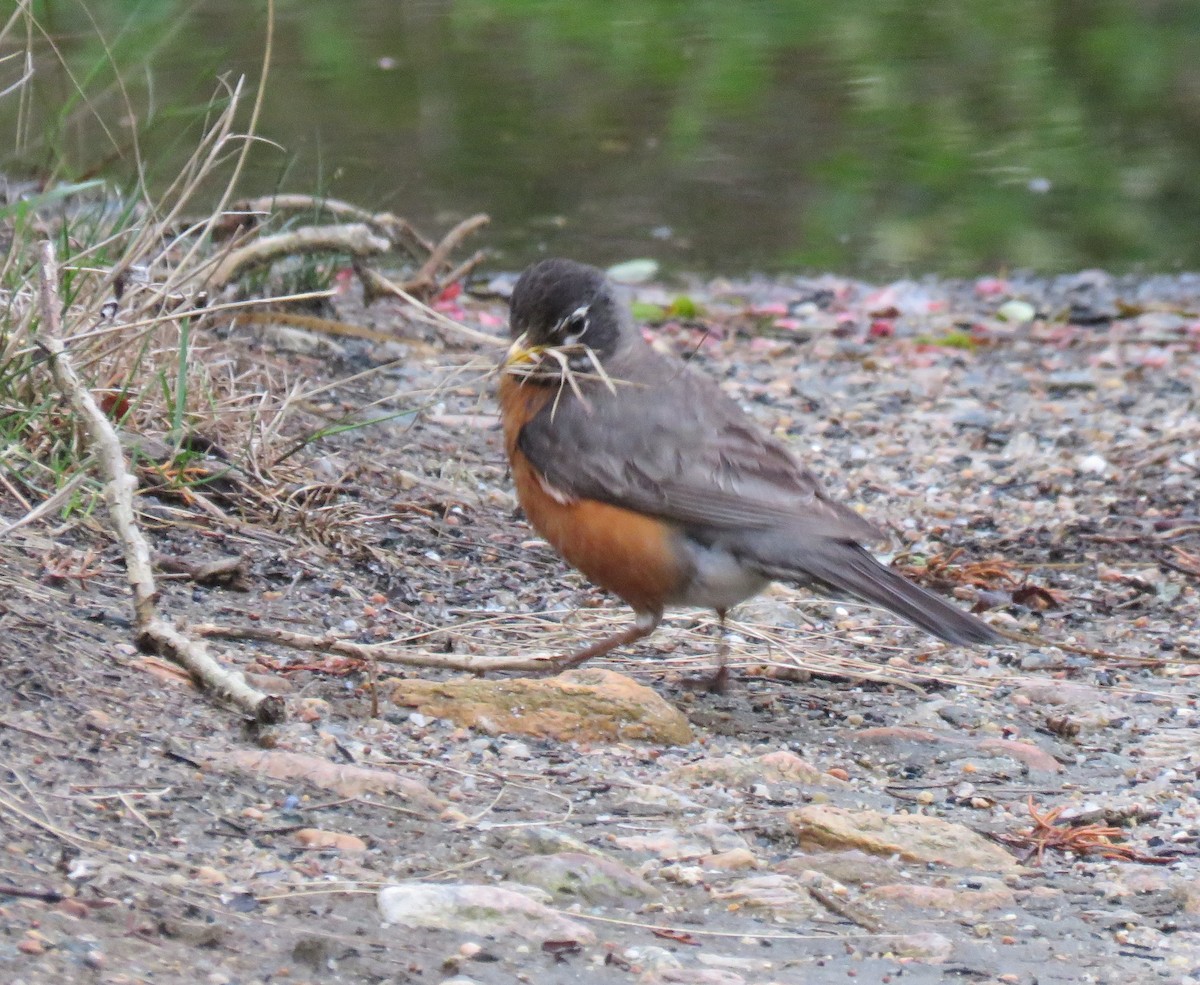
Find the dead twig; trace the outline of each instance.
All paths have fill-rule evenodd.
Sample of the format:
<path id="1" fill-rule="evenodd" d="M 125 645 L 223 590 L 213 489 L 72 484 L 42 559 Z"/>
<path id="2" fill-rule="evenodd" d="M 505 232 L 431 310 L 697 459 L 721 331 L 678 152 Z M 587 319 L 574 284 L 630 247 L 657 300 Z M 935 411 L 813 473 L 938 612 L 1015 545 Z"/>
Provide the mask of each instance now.
<path id="1" fill-rule="evenodd" d="M 466 276 L 486 258 L 486 251 L 478 251 L 466 260 L 454 265 L 450 257 L 470 235 L 491 221 L 487 214 L 477 214 L 458 223 L 435 245 L 405 220 L 390 213 L 372 213 L 345 202 L 302 195 L 282 195 L 239 202 L 224 218 L 227 231 L 244 231 L 252 219 L 281 210 L 323 212 L 346 222 L 335 225 L 301 227 L 231 248 L 225 257 L 218 261 L 208 281 L 220 288 L 252 266 L 268 263 L 282 256 L 300 253 L 327 252 L 345 253 L 357 260 L 399 249 L 421 263 L 416 273 L 399 285 L 403 292 L 425 299 L 435 297 Z M 362 284 L 367 304 L 378 297 L 393 294 L 386 280 L 376 283 L 377 275 L 357 262 L 354 266 Z"/>
<path id="2" fill-rule="evenodd" d="M 387 212 L 374 213 L 341 200 L 316 197 L 304 194 L 282 194 L 242 201 L 234 204 L 229 211 L 238 221 L 281 211 L 325 213 L 340 220 L 364 224 L 370 227 L 378 234 L 387 238 L 395 248 L 402 249 L 418 261 L 434 252 L 436 246 L 404 219 Z"/>
<path id="3" fill-rule="evenodd" d="M 61 340 L 61 300 L 58 287 L 58 272 L 53 243 L 47 240 L 42 245 L 40 265 L 42 323 L 38 341 L 50 357 L 47 363 L 57 385 L 78 416 L 106 480 L 104 494 L 113 527 L 125 558 L 127 579 L 133 593 L 135 622 L 140 641 L 184 666 L 201 687 L 228 700 L 265 722 L 282 720 L 284 709 L 281 699 L 266 695 L 247 685 L 242 676 L 225 670 L 209 655 L 203 643 L 190 639 L 158 617 L 155 603 L 157 592 L 152 571 L 149 546 L 134 518 L 133 498 L 137 481 L 127 469 L 117 432 L 78 376 Z"/>
<path id="4" fill-rule="evenodd" d="M 90 460 L 82 466 L 81 471 L 73 476 L 54 494 L 16 520 L 8 521 L 4 517 L 0 517 L 0 539 L 4 538 L 21 527 L 31 523 L 57 510 L 65 503 L 69 501 L 76 491 L 87 480 L 86 469 L 90 464 Z"/>
<path id="5" fill-rule="evenodd" d="M 0 895 L 31 899 L 50 904 L 58 903 L 67 898 L 64 894 L 54 890 L 42 890 L 7 884 L 0 884 Z"/>
<path id="6" fill-rule="evenodd" d="M 368 327 L 331 319 L 314 316 L 298 314 L 280 310 L 264 311 L 240 312 L 231 319 L 238 324 L 282 325 L 323 334 L 362 339 L 379 343 L 386 343 L 406 340 L 394 333 L 375 330 Z"/>
<path id="7" fill-rule="evenodd" d="M 367 304 L 383 296 L 390 296 L 398 298 L 413 306 L 429 318 L 433 324 L 445 328 L 472 341 L 494 346 L 503 343 L 503 339 L 467 327 L 431 308 L 402 285 L 395 284 L 379 273 L 361 264 L 355 264 L 354 269 L 363 286 L 365 300 Z"/>
<path id="8" fill-rule="evenodd" d="M 1040 815 L 1036 809 L 1031 795 L 1026 803 L 1034 826 L 1012 835 L 1000 835 L 999 840 L 1013 846 L 1027 848 L 1038 865 L 1042 864 L 1045 852 L 1051 849 L 1080 856 L 1091 855 L 1149 864 L 1169 864 L 1177 861 L 1177 857 L 1147 855 L 1128 845 L 1113 843 L 1110 839 L 1121 834 L 1121 829 L 1105 825 L 1089 824 L 1073 826 L 1056 824 L 1066 807 L 1061 806 L 1052 808 Z"/>
<path id="9" fill-rule="evenodd" d="M 446 669 L 481 674 L 496 671 L 520 671 L 539 672 L 552 669 L 557 658 L 553 655 L 509 658 L 505 657 L 491 658 L 459 654 L 437 654 L 409 649 L 395 643 L 361 644 L 329 634 L 317 636 L 266 626 L 226 626 L 215 624 L 191 624 L 186 628 L 196 636 L 263 641 L 306 651 L 333 653 L 369 662 L 376 661 L 418 667 Z"/>
<path id="10" fill-rule="evenodd" d="M 368 225 L 359 223 L 346 225 L 310 226 L 262 238 L 227 253 L 216 266 L 207 281 L 212 287 L 221 287 L 233 280 L 248 268 L 268 263 L 280 257 L 293 254 L 321 252 L 344 253 L 359 258 L 386 253 L 391 247 L 390 241 L 377 235 Z"/>
<path id="11" fill-rule="evenodd" d="M 1178 545 L 1171 545 L 1171 549 L 1175 552 L 1176 556 L 1175 560 L 1160 555 L 1157 559 L 1161 565 L 1178 572 L 1200 578 L 1200 554 L 1186 550 Z"/>
<path id="12" fill-rule="evenodd" d="M 834 914 L 850 922 L 871 933 L 882 933 L 887 929 L 882 922 L 846 901 L 839 899 L 832 893 L 819 886 L 810 885 L 805 887 L 810 896 L 818 903 Z"/>
<path id="13" fill-rule="evenodd" d="M 1017 584 L 1019 580 L 1012 572 L 1013 565 L 1005 560 L 997 559 L 960 563 L 956 560 L 963 554 L 963 548 L 955 548 L 947 555 L 938 554 L 928 557 L 923 565 L 910 564 L 911 554 L 898 555 L 892 566 L 914 581 L 935 586 L 945 590 L 961 584 L 982 589 L 994 589 L 1006 585 Z"/>
<path id="14" fill-rule="evenodd" d="M 436 294 L 446 285 L 455 282 L 453 278 L 439 278 L 439 270 L 449 264 L 449 257 L 461 244 L 469 236 L 490 222 L 489 215 L 480 213 L 465 219 L 452 228 L 434 248 L 416 275 L 410 282 L 414 286 L 407 289 L 412 293 L 422 293 L 422 288 L 426 283 L 431 293 Z M 483 254 L 475 254 L 482 260 Z"/>
<path id="15" fill-rule="evenodd" d="M 35 730 L 0 718 L 0 728 L 5 728 L 35 737 L 56 742 L 63 742 L 67 741 L 62 737 Z"/>

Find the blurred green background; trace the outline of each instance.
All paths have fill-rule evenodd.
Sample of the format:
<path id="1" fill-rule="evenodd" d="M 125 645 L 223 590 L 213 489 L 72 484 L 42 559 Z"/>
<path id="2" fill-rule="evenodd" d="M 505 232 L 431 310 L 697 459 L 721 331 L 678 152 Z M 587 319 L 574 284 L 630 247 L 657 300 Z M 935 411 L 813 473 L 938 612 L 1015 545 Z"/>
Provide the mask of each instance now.
<path id="1" fill-rule="evenodd" d="M 482 239 L 497 250 L 495 265 L 514 269 L 546 251 L 602 263 L 649 255 L 674 268 L 723 273 L 831 270 L 880 278 L 926 272 L 960 275 L 1015 268 L 1052 272 L 1099 265 L 1119 272 L 1200 268 L 1200 4 L 1179 0 L 877 0 L 379 0 L 278 0 L 274 56 L 259 135 L 276 143 L 258 146 L 243 192 L 313 191 L 396 212 L 434 231 L 473 211 L 488 211 L 495 222 Z M 8 174 L 109 175 L 128 180 L 136 165 L 130 136 L 136 126 L 151 187 L 169 180 L 193 145 L 217 77 L 257 76 L 265 34 L 266 4 L 255 0 L 43 0 L 29 4 L 43 33 L 8 34 L 0 63 L 0 91 L 14 85 L 26 67 L 22 44 L 33 52 L 34 77 L 0 98 L 1 169 Z M 90 94 L 83 106 L 68 73 Z"/>

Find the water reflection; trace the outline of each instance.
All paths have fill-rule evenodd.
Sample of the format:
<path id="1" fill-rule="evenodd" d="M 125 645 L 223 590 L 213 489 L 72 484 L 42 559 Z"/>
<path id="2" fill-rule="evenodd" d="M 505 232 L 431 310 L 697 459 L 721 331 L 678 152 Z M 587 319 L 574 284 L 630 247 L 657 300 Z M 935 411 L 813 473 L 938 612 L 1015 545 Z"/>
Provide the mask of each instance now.
<path id="1" fill-rule="evenodd" d="M 1049 271 L 1099 265 L 1117 269 L 1199 267 L 1197 166 L 1200 118 L 1200 19 L 1186 2 L 969 0 L 953 5 L 895 0 L 866 5 L 819 0 L 457 0 L 292 0 L 281 4 L 261 132 L 287 149 L 259 148 L 246 191 L 315 190 L 395 211 L 433 228 L 480 209 L 494 215 L 490 237 L 503 265 L 515 267 L 544 250 L 604 262 L 649 254 L 679 267 L 721 272 L 824 268 L 881 276 L 927 270 L 961 274 L 1011 265 Z M 264 36 L 261 6 L 235 0 L 141 3 L 93 0 L 88 8 L 114 48 L 139 121 L 148 126 L 141 151 L 160 180 L 178 166 L 218 71 L 256 73 Z M 64 113 L 73 89 L 43 44 L 32 102 L 21 117 L 13 95 L 0 102 L 0 127 L 26 126 L 17 158 L 36 167 L 63 150 L 77 174 L 100 168 L 119 174 L 132 168 L 129 116 L 103 68 L 88 82 L 113 136 L 105 136 L 81 107 Z M 79 78 L 103 63 L 103 49 L 79 3 L 42 1 L 38 16 Z M 0 63 L 0 89 L 16 71 L 14 60 Z"/>

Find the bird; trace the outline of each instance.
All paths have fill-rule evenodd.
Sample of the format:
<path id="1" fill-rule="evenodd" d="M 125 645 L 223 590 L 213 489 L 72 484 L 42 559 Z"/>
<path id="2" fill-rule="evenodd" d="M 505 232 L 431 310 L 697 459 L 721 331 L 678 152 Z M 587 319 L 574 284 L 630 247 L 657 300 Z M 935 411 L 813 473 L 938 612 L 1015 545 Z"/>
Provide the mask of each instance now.
<path id="1" fill-rule="evenodd" d="M 498 397 L 505 448 L 518 500 L 529 523 L 575 569 L 631 606 L 635 619 L 628 628 L 549 661 L 550 673 L 568 669 L 650 635 L 671 607 L 699 607 L 714 610 L 723 630 L 728 610 L 778 581 L 878 604 L 946 642 L 963 645 L 995 643 L 1002 638 L 992 626 L 880 563 L 862 544 L 880 542 L 881 531 L 853 509 L 834 500 L 782 442 L 764 431 L 715 381 L 647 343 L 603 270 L 556 257 L 532 264 L 517 279 L 510 297 L 510 346 L 502 360 Z M 724 679 L 724 641 L 714 682 Z"/>

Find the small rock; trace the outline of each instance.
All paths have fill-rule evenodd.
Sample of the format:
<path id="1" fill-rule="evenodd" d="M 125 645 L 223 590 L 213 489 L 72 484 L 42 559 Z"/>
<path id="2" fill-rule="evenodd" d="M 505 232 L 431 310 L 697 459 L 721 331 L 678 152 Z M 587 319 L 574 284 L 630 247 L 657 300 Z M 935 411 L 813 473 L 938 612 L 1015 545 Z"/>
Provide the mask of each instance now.
<path id="1" fill-rule="evenodd" d="M 1018 871 L 1020 867 L 1014 858 L 1000 846 L 985 839 L 968 828 L 939 818 L 915 814 L 885 815 L 875 811 L 853 811 L 827 805 L 812 805 L 790 813 L 788 820 L 802 848 L 856 849 L 875 855 L 897 855 L 910 861 L 935 863 L 948 866 L 1007 873 Z"/>
<path id="2" fill-rule="evenodd" d="M 304 828 L 295 832 L 295 838 L 304 848 L 326 850 L 333 849 L 346 853 L 358 854 L 366 851 L 368 846 L 364 840 L 354 835 L 340 832 L 329 831 L 312 828 Z"/>
<path id="3" fill-rule="evenodd" d="M 654 784 L 633 784 L 619 801 L 617 806 L 625 812 L 632 814 L 651 814 L 660 815 L 667 811 L 682 813 L 696 810 L 699 805 L 693 800 L 669 788 Z"/>
<path id="4" fill-rule="evenodd" d="M 632 835 L 615 838 L 616 844 L 626 849 L 649 852 L 667 860 L 696 859 L 718 853 L 740 849 L 749 851 L 749 846 L 744 837 L 728 825 L 713 821 L 696 825 L 685 832 L 677 829 L 665 829 L 640 835 Z"/>
<path id="5" fill-rule="evenodd" d="M 116 727 L 114 720 L 109 714 L 99 709 L 93 708 L 84 712 L 78 722 L 84 727 L 105 734 L 111 733 Z"/>
<path id="6" fill-rule="evenodd" d="M 1036 310 L 1033 305 L 1028 302 L 1017 299 L 1010 299 L 996 309 L 996 317 L 1004 321 L 1020 324 L 1032 321 L 1036 316 Z"/>
<path id="7" fill-rule="evenodd" d="M 545 854 L 570 853 L 599 854 L 582 841 L 553 828 L 545 826 L 535 826 L 527 828 L 519 828 L 505 833 L 501 843 L 521 854 Z"/>
<path id="8" fill-rule="evenodd" d="M 953 941 L 941 934 L 931 932 L 906 935 L 897 938 L 893 952 L 902 957 L 915 958 L 924 962 L 938 964 L 943 963 L 950 958 L 954 949 Z"/>
<path id="9" fill-rule="evenodd" d="M 499 755 L 512 759 L 529 759 L 532 755 L 531 749 L 527 743 L 521 741 L 513 740 L 501 744 L 499 751 Z"/>
<path id="10" fill-rule="evenodd" d="M 706 758 L 675 769 L 668 776 L 667 781 L 690 786 L 707 786 L 715 783 L 730 787 L 750 789 L 757 783 L 777 783 L 786 782 L 809 785 L 837 786 L 837 780 L 790 751 L 782 750 L 751 759 L 732 756 Z"/>
<path id="11" fill-rule="evenodd" d="M 814 870 L 840 882 L 851 885 L 870 884 L 886 884 L 900 877 L 900 870 L 892 861 L 857 850 L 822 852 L 793 856 L 778 863 L 777 871 L 798 875 L 804 872 Z"/>
<path id="12" fill-rule="evenodd" d="M 538 943 L 547 940 L 573 940 L 583 944 L 593 944 L 597 938 L 590 929 L 519 892 L 504 887 L 467 884 L 440 884 L 407 882 L 386 887 L 379 892 L 378 905 L 383 921 L 401 926 L 448 930 L 477 936 L 511 934 Z"/>
<path id="13" fill-rule="evenodd" d="M 613 860 L 588 854 L 564 853 L 526 856 L 509 863 L 508 875 L 517 881 L 542 888 L 557 895 L 574 896 L 596 905 L 627 900 L 641 900 L 655 898 L 662 894 L 657 889 L 641 877 Z"/>
<path id="14" fill-rule="evenodd" d="M 904 906 L 934 909 L 960 914 L 968 912 L 979 912 L 1013 906 L 1015 901 L 1013 892 L 999 880 L 988 879 L 988 886 L 977 889 L 964 889 L 908 883 L 895 883 L 877 886 L 867 891 L 868 897 L 900 904 Z"/>
<path id="15" fill-rule="evenodd" d="M 658 262 L 648 258 L 641 258 L 628 260 L 609 267 L 605 273 L 614 283 L 631 285 L 644 283 L 654 278 L 659 268 Z"/>
<path id="16" fill-rule="evenodd" d="M 552 678 L 462 679 L 449 681 L 399 680 L 392 682 L 391 700 L 401 706 L 417 706 L 423 713 L 493 734 L 517 734 L 581 742 L 641 741 L 667 745 L 684 745 L 694 741 L 691 729 L 682 713 L 651 689 L 617 673 L 596 668 L 564 672 Z"/>
<path id="17" fill-rule="evenodd" d="M 1109 470 L 1109 464 L 1103 456 L 1096 454 L 1089 454 L 1091 455 L 1081 456 L 1077 461 L 1077 467 L 1080 472 L 1087 474 L 1103 474 Z"/>
<path id="18" fill-rule="evenodd" d="M 783 921 L 811 920 L 823 914 L 823 907 L 816 903 L 800 878 L 776 873 L 750 877 L 735 881 L 726 887 L 712 890 L 713 898 L 737 903 L 743 907 L 768 910 L 776 920 Z"/>
<path id="19" fill-rule="evenodd" d="M 328 718 L 332 709 L 329 702 L 318 697 L 307 696 L 300 699 L 296 703 L 296 713 L 299 720 L 309 723 Z"/>
<path id="20" fill-rule="evenodd" d="M 1063 392 L 1070 391 L 1091 390 L 1096 388 L 1096 380 L 1091 370 L 1064 370 L 1048 373 L 1045 380 L 1048 390 Z"/>
<path id="21" fill-rule="evenodd" d="M 668 881 L 683 886 L 696 886 L 704 882 L 705 876 L 704 869 L 697 865 L 688 865 L 674 864 L 665 866 L 659 870 L 659 875 Z"/>
<path id="22" fill-rule="evenodd" d="M 760 868 L 760 862 L 753 852 L 745 848 L 735 848 L 724 852 L 703 856 L 699 862 L 706 868 L 727 871 L 735 871 Z"/>

